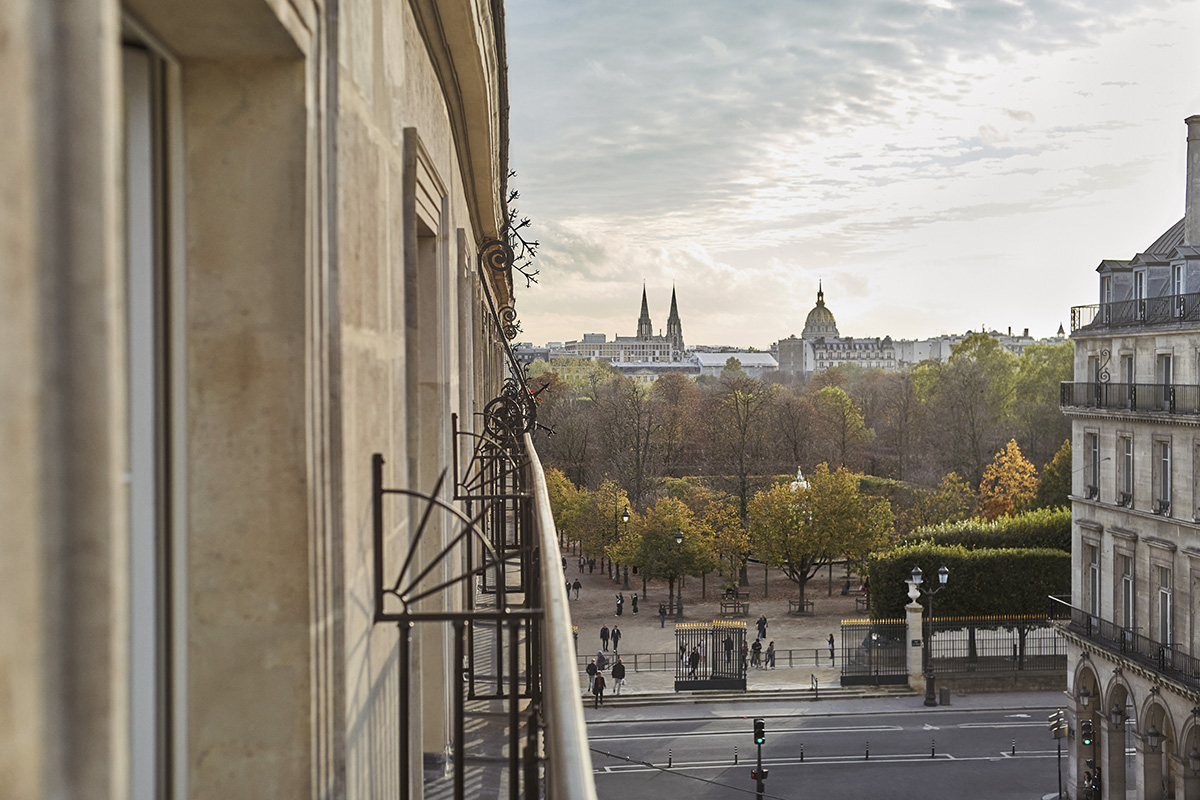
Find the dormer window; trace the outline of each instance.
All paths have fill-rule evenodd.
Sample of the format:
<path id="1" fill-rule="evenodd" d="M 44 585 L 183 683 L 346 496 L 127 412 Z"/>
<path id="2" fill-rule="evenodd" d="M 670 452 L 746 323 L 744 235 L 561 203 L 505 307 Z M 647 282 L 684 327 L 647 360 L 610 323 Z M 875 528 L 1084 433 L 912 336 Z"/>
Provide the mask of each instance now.
<path id="1" fill-rule="evenodd" d="M 1100 280 L 1100 303 L 1106 305 L 1112 303 L 1112 280 L 1111 276 L 1102 276 Z"/>

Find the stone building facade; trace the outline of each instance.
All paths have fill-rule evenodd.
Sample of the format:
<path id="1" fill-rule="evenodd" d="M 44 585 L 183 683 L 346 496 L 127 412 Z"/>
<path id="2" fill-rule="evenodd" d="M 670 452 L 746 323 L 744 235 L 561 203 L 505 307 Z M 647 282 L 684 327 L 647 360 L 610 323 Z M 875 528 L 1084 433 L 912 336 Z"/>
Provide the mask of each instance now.
<path id="1" fill-rule="evenodd" d="M 0 530 L 0 667 L 6 689 L 0 743 L 0 794 L 26 798 L 398 797 L 398 764 L 408 764 L 417 798 L 423 768 L 444 764 L 452 733 L 446 625 L 414 632 L 416 676 L 410 686 L 397 685 L 397 627 L 372 624 L 371 453 L 386 455 L 386 485 L 431 490 L 452 456 L 451 416 L 467 420 L 501 389 L 502 327 L 490 306 L 512 306 L 511 275 L 480 265 L 480 249 L 503 235 L 508 167 L 503 7 L 499 0 L 5 0 L 0 9 L 0 340 L 0 502 L 7 518 Z M 398 751 L 396 702 L 411 697 L 419 701 L 411 751 Z M 402 513 L 386 538 L 389 557 L 406 552 L 412 530 Z M 429 600 L 430 608 L 454 609 L 462 599 L 449 590 Z"/>
<path id="2" fill-rule="evenodd" d="M 1189 118 L 1185 217 L 1130 260 L 1105 260 L 1098 268 L 1099 303 L 1072 309 L 1072 338 L 1075 343 L 1075 381 L 1062 385 L 1062 409 L 1072 419 L 1073 471 L 1073 580 L 1070 623 L 1065 623 L 1072 735 L 1068 786 L 1072 797 L 1082 797 L 1084 772 L 1100 769 L 1102 798 L 1200 798 L 1200 573 L 1200 246 L 1200 115 Z M 1089 724 L 1096 734 L 1094 747 L 1084 747 L 1078 732 Z"/>

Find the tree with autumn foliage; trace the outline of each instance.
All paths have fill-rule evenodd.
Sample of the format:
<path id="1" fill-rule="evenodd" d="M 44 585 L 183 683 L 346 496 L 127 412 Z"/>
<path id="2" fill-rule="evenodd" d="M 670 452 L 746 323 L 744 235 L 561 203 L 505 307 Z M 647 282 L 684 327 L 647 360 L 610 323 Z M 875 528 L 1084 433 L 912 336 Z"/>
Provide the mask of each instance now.
<path id="1" fill-rule="evenodd" d="M 627 529 L 609 552 L 624 563 L 637 565 L 650 580 L 667 580 L 670 602 L 674 605 L 676 580 L 683 575 L 699 576 L 712 570 L 717 565 L 710 538 L 691 510 L 680 500 L 664 496 L 642 514 L 632 518 Z M 682 533 L 682 542 L 676 542 L 676 532 Z"/>
<path id="2" fill-rule="evenodd" d="M 1031 507 L 1038 487 L 1037 469 L 1025 458 L 1015 440 L 1010 440 L 1008 444 L 997 453 L 984 472 L 979 491 L 979 508 L 981 515 L 990 520 L 1019 513 Z"/>
<path id="3" fill-rule="evenodd" d="M 971 517 L 974 512 L 976 503 L 976 494 L 968 482 L 952 471 L 944 476 L 938 486 L 932 489 L 922 488 L 915 488 L 913 502 L 901 515 L 901 530 L 908 531 L 930 525 L 959 521 Z"/>
<path id="4" fill-rule="evenodd" d="M 788 578 L 798 585 L 800 601 L 804 600 L 806 584 L 821 568 L 841 559 L 861 560 L 884 543 L 893 529 L 894 519 L 888 500 L 862 495 L 860 476 L 843 468 L 831 472 L 826 464 L 820 464 L 808 477 L 807 481 L 778 484 L 755 495 L 749 506 L 751 548 L 768 565 L 780 568 Z"/>
<path id="5" fill-rule="evenodd" d="M 1072 456 L 1070 439 L 1068 438 L 1049 462 L 1044 465 L 1034 501 L 1034 508 L 1049 508 L 1068 507 L 1071 488 Z"/>

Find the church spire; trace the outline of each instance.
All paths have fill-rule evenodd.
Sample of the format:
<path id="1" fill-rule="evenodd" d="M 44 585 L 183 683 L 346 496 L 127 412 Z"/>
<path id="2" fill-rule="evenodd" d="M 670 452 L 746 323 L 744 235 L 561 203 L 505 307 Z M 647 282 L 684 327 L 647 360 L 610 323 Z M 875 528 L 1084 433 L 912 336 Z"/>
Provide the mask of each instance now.
<path id="1" fill-rule="evenodd" d="M 653 336 L 653 329 L 648 309 L 648 305 L 645 285 L 644 283 L 641 307 L 641 312 L 638 323 L 637 335 L 637 339 L 642 340 L 650 340 Z"/>
<path id="2" fill-rule="evenodd" d="M 819 286 L 817 296 L 817 305 L 822 306 L 824 305 L 823 291 L 822 284 L 821 280 L 819 278 Z"/>
<path id="3" fill-rule="evenodd" d="M 676 358 L 681 360 L 685 349 L 680 318 L 678 313 L 675 289 L 673 285 L 672 292 L 670 310 L 667 324 L 666 337 L 678 352 Z"/>

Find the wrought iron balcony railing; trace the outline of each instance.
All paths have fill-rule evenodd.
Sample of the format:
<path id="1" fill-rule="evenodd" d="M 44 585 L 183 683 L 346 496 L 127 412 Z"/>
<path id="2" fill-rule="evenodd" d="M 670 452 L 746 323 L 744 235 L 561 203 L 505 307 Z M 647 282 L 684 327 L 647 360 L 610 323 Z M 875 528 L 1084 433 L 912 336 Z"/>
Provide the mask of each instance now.
<path id="1" fill-rule="evenodd" d="M 1176 644 L 1162 643 L 1098 616 L 1072 606 L 1058 598 L 1050 598 L 1056 603 L 1069 609 L 1071 618 L 1061 626 L 1064 631 L 1087 640 L 1113 654 L 1130 660 L 1188 686 L 1200 689 L 1200 660 L 1193 657 Z"/>
<path id="2" fill-rule="evenodd" d="M 1096 381 L 1089 383 L 1063 382 L 1060 386 L 1060 399 L 1062 408 L 1085 408 L 1150 413 L 1200 415 L 1200 385 L 1166 384 L 1110 383 Z"/>
<path id="3" fill-rule="evenodd" d="M 1179 294 L 1072 307 L 1071 313 L 1071 332 L 1115 328 L 1148 326 L 1175 323 L 1200 322 L 1200 293 Z"/>

